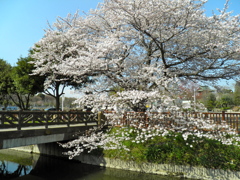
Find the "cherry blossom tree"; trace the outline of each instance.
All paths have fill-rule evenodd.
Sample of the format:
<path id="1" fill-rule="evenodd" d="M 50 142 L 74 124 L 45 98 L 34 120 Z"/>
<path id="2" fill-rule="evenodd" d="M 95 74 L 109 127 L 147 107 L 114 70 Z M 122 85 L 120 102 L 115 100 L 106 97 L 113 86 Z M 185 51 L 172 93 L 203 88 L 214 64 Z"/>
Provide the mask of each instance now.
<path id="1" fill-rule="evenodd" d="M 80 99 L 78 103 L 95 105 L 98 109 L 103 103 L 114 105 L 123 106 L 127 105 L 135 111 L 146 111 L 146 104 L 157 99 L 164 99 L 166 95 L 176 89 L 179 81 L 184 80 L 213 81 L 221 79 L 237 78 L 239 69 L 240 35 L 240 15 L 232 16 L 231 12 L 227 11 L 227 2 L 224 9 L 211 16 L 206 16 L 203 9 L 206 0 L 106 0 L 95 9 L 90 11 L 85 17 L 80 17 L 76 14 L 72 16 L 70 15 L 66 18 L 58 18 L 57 22 L 51 28 L 46 31 L 45 37 L 40 40 L 34 47 L 35 51 L 33 57 L 38 60 L 35 63 L 36 70 L 35 73 L 44 74 L 51 71 L 50 79 L 56 79 L 56 74 L 61 76 L 63 79 L 72 78 L 75 82 L 82 83 L 82 77 L 91 77 L 96 83 L 86 88 L 87 95 Z M 107 91 L 114 89 L 111 87 L 122 87 L 124 90 L 109 98 Z"/>
<path id="2" fill-rule="evenodd" d="M 57 20 L 46 32 L 45 36 L 33 47 L 34 51 L 33 57 L 36 69 L 35 74 L 48 75 L 49 81 L 45 83 L 47 88 L 52 80 L 56 80 L 57 75 L 62 80 L 70 80 L 81 84 L 86 76 L 95 83 L 88 85 L 81 90 L 86 94 L 77 100 L 79 104 L 92 106 L 95 111 L 110 105 L 118 112 L 111 117 L 116 121 L 120 121 L 118 113 L 128 107 L 135 111 L 146 111 L 146 105 L 151 104 L 153 109 L 164 111 L 175 111 L 179 109 L 175 104 L 175 98 L 181 81 L 213 81 L 221 79 L 237 78 L 239 70 L 240 34 L 240 15 L 234 16 L 227 10 L 228 0 L 224 9 L 211 16 L 206 16 L 204 10 L 205 0 L 106 0 L 96 9 L 92 10 L 84 17 L 80 17 L 77 13 Z M 182 114 L 171 113 L 170 117 L 173 121 L 172 127 L 167 128 L 159 124 L 146 128 L 142 126 L 134 127 L 136 131 L 141 131 L 134 141 L 140 142 L 142 137 L 142 131 L 147 132 L 146 137 L 159 136 L 164 136 L 170 132 L 180 132 L 183 138 L 187 140 L 190 134 L 199 137 L 203 136 L 212 139 L 216 139 L 225 144 L 234 144 L 234 141 L 240 142 L 238 136 L 226 140 L 225 136 L 229 134 L 235 136 L 234 131 L 224 123 L 220 126 L 202 119 L 191 118 L 187 120 Z M 99 147 L 110 149 L 126 149 L 120 141 L 128 136 L 124 135 L 120 137 L 115 134 L 111 135 L 101 132 L 94 131 L 88 136 L 83 136 L 62 146 L 75 149 L 66 153 L 71 157 L 78 155 L 86 148 L 90 151 Z M 227 133 L 220 134 L 223 128 Z M 161 118 L 162 114 L 158 114 L 157 120 Z"/>
<path id="3" fill-rule="evenodd" d="M 37 69 L 34 74 L 38 74 L 42 76 L 46 76 L 45 87 L 44 93 L 51 96 L 55 98 L 55 105 L 57 110 L 61 109 L 60 108 L 60 98 L 64 93 L 65 88 L 70 86 L 72 88 L 78 89 L 85 85 L 83 84 L 91 81 L 87 76 L 83 76 L 79 77 L 76 83 L 70 76 L 67 77 L 58 70 L 60 65 L 62 68 L 61 62 L 65 60 L 66 58 L 75 56 L 77 52 L 71 49 L 73 45 L 72 44 L 74 37 L 68 36 L 64 34 L 70 29 L 69 25 L 74 23 L 74 21 L 77 17 L 77 15 L 73 17 L 69 15 L 68 20 L 70 22 L 64 21 L 63 25 L 59 19 L 53 26 L 49 25 L 49 29 L 46 30 L 45 37 L 37 43 L 31 52 L 31 56 L 38 59 L 31 62 L 37 67 Z M 74 47 L 72 48 L 78 48 L 78 46 Z M 78 82 L 78 81 L 82 80 L 79 84 Z"/>

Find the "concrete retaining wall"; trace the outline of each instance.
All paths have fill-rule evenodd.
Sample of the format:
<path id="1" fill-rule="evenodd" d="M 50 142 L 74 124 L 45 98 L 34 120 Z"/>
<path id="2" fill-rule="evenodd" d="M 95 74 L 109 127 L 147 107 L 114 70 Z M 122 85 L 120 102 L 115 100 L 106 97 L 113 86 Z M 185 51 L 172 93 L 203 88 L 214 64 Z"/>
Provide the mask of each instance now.
<path id="1" fill-rule="evenodd" d="M 74 159 L 83 163 L 101 166 L 112 168 L 128 170 L 162 175 L 175 176 L 196 179 L 219 180 L 219 179 L 230 180 L 240 180 L 240 172 L 227 171 L 214 169 L 208 169 L 200 167 L 196 167 L 184 166 L 164 164 L 142 163 L 138 163 L 131 161 L 124 161 L 117 159 L 111 159 L 103 157 L 98 157 L 90 155 L 80 155 Z M 67 158 L 62 153 L 64 150 L 56 143 L 48 143 L 50 144 L 45 144 L 29 146 L 24 147 L 14 148 L 12 149 L 28 152 L 42 154 L 53 156 L 63 157 Z"/>

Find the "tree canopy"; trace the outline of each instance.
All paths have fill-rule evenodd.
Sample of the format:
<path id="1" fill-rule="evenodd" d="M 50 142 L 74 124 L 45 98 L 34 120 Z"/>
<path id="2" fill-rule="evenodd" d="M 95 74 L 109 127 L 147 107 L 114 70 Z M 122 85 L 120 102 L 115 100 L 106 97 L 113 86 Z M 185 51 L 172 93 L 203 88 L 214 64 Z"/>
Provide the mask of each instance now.
<path id="1" fill-rule="evenodd" d="M 10 76 L 11 70 L 12 68 L 10 64 L 8 64 L 5 60 L 1 59 L 0 60 L 0 104 L 3 104 L 5 106 L 7 105 L 9 100 L 8 93 L 8 92 L 11 87 L 11 74 Z"/>
<path id="2" fill-rule="evenodd" d="M 146 103 L 160 99 L 167 99 L 166 94 L 173 91 L 181 80 L 185 80 L 212 81 L 222 79 L 237 78 L 239 70 L 240 48 L 239 42 L 240 38 L 240 15 L 234 16 L 229 12 L 227 12 L 227 2 L 224 9 L 211 16 L 205 16 L 204 9 L 205 0 L 106 0 L 96 9 L 91 11 L 84 17 L 80 17 L 77 12 L 75 15 L 69 15 L 65 18 L 58 18 L 56 22 L 47 30 L 45 36 L 34 46 L 35 52 L 32 56 L 36 60 L 34 64 L 36 68 L 35 73 L 44 75 L 49 74 L 50 81 L 60 75 L 62 79 L 70 79 L 78 83 L 82 82 L 84 78 L 91 77 L 96 81 L 95 86 L 89 86 L 85 92 L 91 92 L 79 100 L 80 103 L 101 106 L 103 101 L 108 104 L 126 104 L 134 110 L 146 110 Z M 109 93 L 103 93 L 110 90 L 114 87 L 121 87 L 125 91 L 117 92 L 117 96 L 109 98 Z"/>
<path id="3" fill-rule="evenodd" d="M 30 99 L 30 98 L 39 92 L 42 92 L 44 89 L 44 79 L 46 78 L 38 75 L 31 75 L 34 68 L 33 64 L 28 63 L 34 60 L 30 57 L 22 58 L 22 57 L 18 59 L 17 66 L 12 67 L 12 66 L 5 61 L 1 59 L 0 60 L 0 104 L 4 105 L 5 107 L 11 103 L 12 102 L 22 110 L 23 110 L 29 109 L 30 103 L 29 105 Z"/>
<path id="4" fill-rule="evenodd" d="M 11 83 L 11 88 L 8 93 L 11 99 L 20 109 L 24 110 L 29 109 L 30 103 L 29 105 L 30 99 L 30 97 L 44 90 L 44 83 L 45 77 L 44 77 L 37 75 L 32 75 L 32 71 L 35 67 L 31 64 L 29 62 L 34 60 L 30 57 L 26 57 L 24 58 L 22 57 L 18 59 L 17 66 L 13 67 L 11 73 L 11 79 L 12 85 Z"/>

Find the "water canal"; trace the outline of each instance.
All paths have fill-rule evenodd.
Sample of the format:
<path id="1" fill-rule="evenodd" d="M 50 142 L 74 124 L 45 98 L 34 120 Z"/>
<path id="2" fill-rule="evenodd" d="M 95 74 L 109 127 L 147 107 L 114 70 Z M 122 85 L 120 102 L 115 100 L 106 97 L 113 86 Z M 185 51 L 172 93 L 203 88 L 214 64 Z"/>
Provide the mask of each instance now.
<path id="1" fill-rule="evenodd" d="M 0 150 L 0 180 L 7 180 L 11 179 L 16 180 L 179 180 L 179 178 L 173 177 L 169 177 L 151 174 L 142 173 L 130 171 L 107 168 L 96 166 L 91 165 L 83 164 L 77 161 L 73 161 L 65 159 L 54 158 L 54 157 L 41 156 L 37 154 L 33 154 L 11 150 Z"/>

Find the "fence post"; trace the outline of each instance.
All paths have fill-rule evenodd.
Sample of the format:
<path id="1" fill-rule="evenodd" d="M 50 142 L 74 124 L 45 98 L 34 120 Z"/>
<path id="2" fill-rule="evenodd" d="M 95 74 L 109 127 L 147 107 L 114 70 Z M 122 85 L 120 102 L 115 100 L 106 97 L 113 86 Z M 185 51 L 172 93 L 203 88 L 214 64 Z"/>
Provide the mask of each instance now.
<path id="1" fill-rule="evenodd" d="M 236 125 L 237 133 L 239 133 L 238 122 L 238 116 L 236 116 Z"/>
<path id="2" fill-rule="evenodd" d="M 222 121 L 225 121 L 225 111 L 222 111 Z"/>
<path id="3" fill-rule="evenodd" d="M 97 119 L 98 123 L 97 122 L 99 128 L 100 126 L 101 128 L 101 123 L 103 115 L 102 111 L 100 111 L 99 110 Z"/>
<path id="4" fill-rule="evenodd" d="M 194 112 L 194 117 L 196 120 L 197 116 L 197 112 Z"/>
<path id="5" fill-rule="evenodd" d="M 121 126 L 123 126 L 127 124 L 127 112 L 124 112 L 123 117 L 123 118 Z"/>
<path id="6" fill-rule="evenodd" d="M 148 121 L 148 117 L 145 111 L 144 115 L 145 127 L 146 125 L 145 129 L 146 128 L 148 127 L 150 122 Z"/>
<path id="7" fill-rule="evenodd" d="M 236 128 L 237 133 L 239 133 L 238 120 L 238 116 L 236 114 L 235 119 L 236 125 L 235 130 Z"/>

